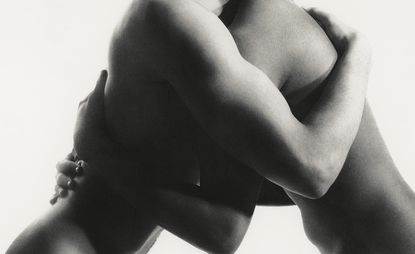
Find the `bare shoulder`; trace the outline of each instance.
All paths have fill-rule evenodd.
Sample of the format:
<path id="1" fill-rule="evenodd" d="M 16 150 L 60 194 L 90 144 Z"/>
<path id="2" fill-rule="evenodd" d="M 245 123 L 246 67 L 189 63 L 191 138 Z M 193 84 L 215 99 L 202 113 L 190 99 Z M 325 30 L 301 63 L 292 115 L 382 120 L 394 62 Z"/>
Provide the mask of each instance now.
<path id="1" fill-rule="evenodd" d="M 197 71 L 195 64 L 204 66 L 200 68 L 205 70 L 207 66 L 219 66 L 218 62 L 231 59 L 228 55 L 236 55 L 237 48 L 229 32 L 217 16 L 192 0 L 138 0 L 133 2 L 114 34 L 112 52 L 127 58 L 133 57 L 143 59 L 145 65 L 158 71 L 162 75 L 173 72 L 178 73 L 189 67 Z"/>
<path id="2" fill-rule="evenodd" d="M 183 21 L 187 7 L 186 0 L 134 0 L 129 7 L 113 33 L 110 49 L 110 67 L 111 73 L 124 73 L 126 67 L 134 68 L 134 73 L 138 72 L 136 66 L 139 66 L 139 70 L 145 74 L 150 73 L 154 76 L 159 77 L 163 75 L 168 66 L 166 59 L 171 59 L 171 55 L 175 47 L 171 41 L 179 39 L 180 32 L 185 30 Z M 119 66 L 123 66 L 123 68 L 116 68 Z"/>
<path id="3" fill-rule="evenodd" d="M 330 71 L 333 66 L 336 59 L 336 53 L 325 33 L 311 17 L 301 8 L 288 0 L 275 0 L 263 1 L 247 0 L 240 7 L 239 12 L 231 26 L 230 29 L 244 58 L 265 72 L 275 84 L 285 85 L 282 91 L 285 97 L 287 95 L 284 89 L 295 90 L 299 88 L 307 86 L 309 89 L 309 83 L 320 78 L 324 79 Z"/>

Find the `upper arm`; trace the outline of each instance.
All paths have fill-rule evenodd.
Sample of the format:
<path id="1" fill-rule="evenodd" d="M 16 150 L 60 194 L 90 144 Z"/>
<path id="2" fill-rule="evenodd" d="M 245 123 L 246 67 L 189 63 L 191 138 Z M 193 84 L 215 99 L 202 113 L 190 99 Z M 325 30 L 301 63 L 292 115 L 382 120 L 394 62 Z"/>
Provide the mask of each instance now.
<path id="1" fill-rule="evenodd" d="M 145 18 L 146 32 L 147 40 L 151 42 L 151 47 L 154 52 L 158 51 L 157 57 L 154 61 L 160 71 L 160 75 L 164 76 L 174 87 L 193 85 L 188 83 L 193 79 L 197 80 L 203 77 L 209 76 L 220 71 L 229 71 L 225 68 L 240 63 L 242 58 L 234 41 L 230 33 L 220 20 L 212 13 L 208 11 L 198 4 L 191 0 L 152 0 L 147 7 Z"/>
<path id="2" fill-rule="evenodd" d="M 307 195 L 315 186 L 315 182 L 310 180 L 314 176 L 305 165 L 308 154 L 304 153 L 310 147 L 307 129 L 292 114 L 288 104 L 278 89 L 264 73 L 244 59 L 240 54 L 230 33 L 217 17 L 192 1 L 186 0 L 157 0 L 149 10 L 147 20 L 149 29 L 153 29 L 151 47 L 158 48 L 154 53 L 157 65 L 166 79 L 171 83 L 194 117 L 208 134 L 227 152 L 265 177 L 291 191 Z"/>

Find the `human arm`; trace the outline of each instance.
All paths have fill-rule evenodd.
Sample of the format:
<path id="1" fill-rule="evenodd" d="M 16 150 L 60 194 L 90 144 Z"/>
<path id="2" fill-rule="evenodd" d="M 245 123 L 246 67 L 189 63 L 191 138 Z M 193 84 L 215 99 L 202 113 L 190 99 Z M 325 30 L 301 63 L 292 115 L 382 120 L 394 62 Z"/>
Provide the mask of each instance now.
<path id="1" fill-rule="evenodd" d="M 260 184 L 260 177 L 250 170 L 246 172 L 237 170 L 237 179 L 232 177 L 231 181 L 225 181 L 218 185 L 216 191 L 221 191 L 222 195 L 214 197 L 204 188 L 194 185 L 180 185 L 148 188 L 138 195 L 134 195 L 134 198 L 140 198 L 147 201 L 146 209 L 153 220 L 167 230 L 193 245 L 209 253 L 234 253 L 239 246 L 249 225 L 255 207 L 255 203 Z M 67 191 L 74 188 L 67 185 L 69 178 L 72 182 L 81 180 L 84 176 L 75 172 L 79 165 L 74 161 L 65 158 L 56 165 L 59 175 L 57 182 L 59 193 L 55 194 L 53 204 L 60 198 L 65 198 Z M 95 170 L 86 162 L 81 163 L 87 172 Z M 100 168 L 100 170 L 113 170 Z"/>
<path id="2" fill-rule="evenodd" d="M 167 45 L 169 50 L 161 51 L 167 58 L 160 58 L 166 74 L 166 79 L 170 81 L 195 117 L 210 136 L 228 152 L 247 165 L 256 170 L 269 180 L 291 191 L 310 198 L 318 198 L 325 194 L 339 173 L 358 129 L 362 113 L 368 76 L 369 64 L 365 54 L 366 48 L 355 32 L 349 32 L 336 22 L 324 27 L 329 36 L 335 35 L 334 28 L 340 30 L 347 47 L 338 49 L 340 56 L 320 99 L 303 122 L 298 121 L 291 112 L 287 102 L 267 76 L 242 58 L 230 34 L 215 16 L 196 5 L 185 1 L 153 1 L 157 3 L 151 9 L 149 16 L 160 40 Z M 188 4 L 177 7 L 177 2 Z M 333 20 L 320 20 L 324 24 Z M 161 44 L 154 45 L 163 48 Z"/>
<path id="3" fill-rule="evenodd" d="M 261 185 L 260 177 L 253 171 L 245 168 L 244 170 L 238 169 L 235 173 L 227 174 L 232 178 L 228 178 L 216 185 L 214 189 L 204 186 L 190 186 L 179 188 L 159 188 L 153 189 L 151 197 L 151 203 L 154 209 L 152 209 L 154 218 L 166 229 L 196 246 L 210 253 L 234 253 L 239 246 L 246 232 L 251 220 L 256 203 L 258 192 Z"/>
<path id="4" fill-rule="evenodd" d="M 198 148 L 200 175 L 200 186 L 189 186 L 182 188 L 157 188 L 150 197 L 155 208 L 157 221 L 168 230 L 185 239 L 191 239 L 194 244 L 212 253 L 234 253 L 239 246 L 247 230 L 253 214 L 263 178 L 254 171 L 228 155 L 215 143 L 208 136 L 200 135 L 198 139 Z M 157 199 L 152 197 L 157 193 Z"/>
<path id="5" fill-rule="evenodd" d="M 85 101 L 81 102 L 78 113 L 75 137 L 74 151 L 64 160 L 57 164 L 58 173 L 57 182 L 61 190 L 69 190 L 68 182 L 81 181 L 82 177 L 102 177 L 109 182 L 118 180 L 117 186 L 123 186 L 116 189 L 122 195 L 134 206 L 147 201 L 145 206 L 140 205 L 139 209 L 146 207 L 150 216 L 159 224 L 185 240 L 206 251 L 214 253 L 233 253 L 239 245 L 248 227 L 254 208 L 261 181 L 259 176 L 251 170 L 240 170 L 232 174 L 225 167 L 221 173 L 228 172 L 221 179 L 220 183 L 215 185 L 215 190 L 223 194 L 216 196 L 211 195 L 212 189 L 195 186 L 186 186 L 190 188 L 180 188 L 181 186 L 153 186 L 143 185 L 142 192 L 133 193 L 129 187 L 131 183 L 136 185 L 145 184 L 139 179 L 124 179 L 129 175 L 122 172 L 140 170 L 139 165 L 129 161 L 128 153 L 116 145 L 106 132 L 103 96 L 106 75 L 103 73 L 96 88 Z M 78 159 L 86 159 L 78 165 L 74 160 Z"/>

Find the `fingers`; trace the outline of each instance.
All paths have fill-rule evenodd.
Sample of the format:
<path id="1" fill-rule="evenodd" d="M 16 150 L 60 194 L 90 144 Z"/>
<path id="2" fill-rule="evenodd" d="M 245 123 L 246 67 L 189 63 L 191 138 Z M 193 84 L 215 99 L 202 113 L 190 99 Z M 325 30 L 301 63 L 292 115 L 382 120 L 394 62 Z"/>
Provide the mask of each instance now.
<path id="1" fill-rule="evenodd" d="M 55 185 L 55 192 L 49 201 L 50 204 L 53 205 L 57 202 L 59 198 L 61 198 L 65 197 L 68 193 L 68 189 L 72 189 L 75 187 L 74 184 L 75 182 L 70 178 L 66 176 L 61 173 L 58 173 L 56 176 L 57 185 Z"/>
<path id="2" fill-rule="evenodd" d="M 74 180 L 72 178 L 61 173 L 57 173 L 56 178 L 56 182 L 59 187 L 66 189 L 74 189 L 76 184 Z"/>
<path id="3" fill-rule="evenodd" d="M 74 160 L 76 159 L 73 153 L 68 154 L 64 160 L 58 162 L 56 166 L 58 172 L 56 176 L 56 181 L 55 192 L 49 201 L 52 206 L 57 202 L 59 198 L 63 198 L 67 195 L 69 190 L 74 190 L 76 186 L 76 182 L 75 182 L 74 178 L 82 175 L 84 171 L 85 163 L 84 161 L 80 160 L 76 162 Z"/>
<path id="4" fill-rule="evenodd" d="M 84 161 L 80 160 L 77 162 L 75 162 L 67 160 L 63 160 L 58 162 L 56 167 L 58 172 L 56 176 L 56 181 L 57 185 L 65 189 L 74 189 L 76 183 L 73 178 L 80 176 L 83 174 L 85 163 Z"/>
<path id="5" fill-rule="evenodd" d="M 332 15 L 317 8 L 314 7 L 312 8 L 307 9 L 307 11 L 320 25 L 324 28 L 328 28 L 333 22 L 331 21 L 332 17 Z"/>
<path id="6" fill-rule="evenodd" d="M 65 158 L 65 160 L 74 161 L 76 160 L 75 157 L 73 150 L 72 152 L 68 154 Z"/>
<path id="7" fill-rule="evenodd" d="M 108 72 L 106 70 L 102 70 L 96 84 L 96 86 L 93 93 L 97 92 L 102 93 L 104 93 L 104 91 L 106 83 L 108 76 Z"/>
<path id="8" fill-rule="evenodd" d="M 107 71 L 106 70 L 102 70 L 99 78 L 98 79 L 95 87 L 91 94 L 88 96 L 88 100 L 87 101 L 88 105 L 99 106 L 100 108 L 103 104 L 104 106 L 104 97 L 105 87 L 108 75 Z"/>
<path id="9" fill-rule="evenodd" d="M 65 189 L 57 185 L 55 185 L 55 192 L 49 201 L 51 205 L 53 205 L 57 202 L 59 198 L 63 198 L 64 197 L 68 194 L 68 190 Z"/>
<path id="10" fill-rule="evenodd" d="M 78 110 L 78 115 L 82 118 L 88 119 L 94 125 L 98 125 L 103 123 L 101 122 L 105 119 L 104 104 L 104 97 L 105 87 L 108 75 L 106 70 L 102 70 L 100 75 L 98 79 L 95 87 L 93 91 L 83 100 L 79 103 Z"/>
<path id="11" fill-rule="evenodd" d="M 53 205 L 58 201 L 59 196 L 55 191 L 55 193 L 51 198 L 49 201 L 50 204 Z"/>
<path id="12" fill-rule="evenodd" d="M 73 162 L 75 161 L 65 160 L 61 160 L 63 161 L 59 161 L 56 166 L 57 171 L 70 178 L 74 178 L 74 177 L 82 175 L 83 171 L 83 161 Z"/>
<path id="13" fill-rule="evenodd" d="M 355 36 L 357 32 L 353 29 L 342 22 L 332 15 L 326 12 L 316 8 L 312 8 L 307 10 L 310 15 L 315 19 L 326 33 L 330 39 L 337 50 L 342 51 L 350 39 Z"/>
<path id="14" fill-rule="evenodd" d="M 78 105 L 78 109 L 82 107 L 87 101 L 89 97 L 89 94 L 88 96 L 84 98 L 84 99 L 80 101 Z"/>

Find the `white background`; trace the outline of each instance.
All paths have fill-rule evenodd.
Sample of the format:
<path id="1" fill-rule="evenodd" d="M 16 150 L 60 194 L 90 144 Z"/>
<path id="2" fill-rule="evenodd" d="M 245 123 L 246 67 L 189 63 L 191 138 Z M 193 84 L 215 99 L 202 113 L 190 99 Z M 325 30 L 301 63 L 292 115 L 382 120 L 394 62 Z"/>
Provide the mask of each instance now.
<path id="1" fill-rule="evenodd" d="M 0 0 L 0 201 L 0 253 L 3 253 L 12 240 L 32 221 L 49 207 L 48 200 L 53 191 L 55 168 L 55 163 L 71 150 L 72 134 L 78 102 L 92 89 L 101 68 L 105 68 L 108 42 L 113 27 L 130 1 L 100 0 L 36 0 Z M 374 63 L 368 96 L 382 132 L 398 168 L 411 187 L 415 190 L 415 133 L 414 67 L 415 55 L 415 23 L 414 4 L 412 0 L 364 0 L 320 0 L 310 1 L 302 0 L 303 4 L 321 7 L 334 13 L 346 22 L 365 32 L 372 41 L 375 53 Z M 237 253 L 285 253 L 308 254 L 317 253 L 316 249 L 308 242 L 303 232 L 299 211 L 296 207 L 284 208 L 258 208 L 246 237 Z M 199 253 L 199 251 L 168 233 L 164 233 L 150 253 Z"/>

